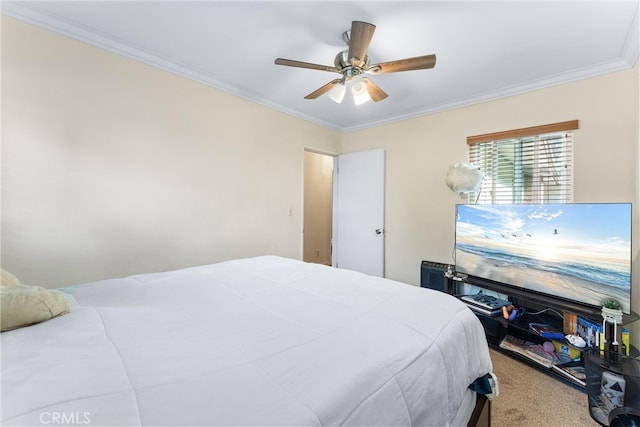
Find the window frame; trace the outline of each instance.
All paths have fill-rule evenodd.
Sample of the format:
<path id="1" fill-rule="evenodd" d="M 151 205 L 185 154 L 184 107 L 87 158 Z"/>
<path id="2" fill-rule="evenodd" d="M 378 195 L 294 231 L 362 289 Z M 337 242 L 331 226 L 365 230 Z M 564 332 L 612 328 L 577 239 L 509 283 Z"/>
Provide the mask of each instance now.
<path id="1" fill-rule="evenodd" d="M 492 186 L 490 193 L 489 201 L 481 201 L 482 192 L 487 190 L 484 183 L 478 192 L 468 194 L 468 201 L 478 203 L 512 203 L 516 204 L 529 203 L 541 204 L 546 203 L 564 203 L 573 201 L 573 131 L 579 128 L 579 120 L 561 122 L 467 137 L 469 162 L 473 163 L 479 154 L 473 150 L 484 150 L 484 156 L 491 156 L 491 159 L 475 166 L 481 167 L 485 165 L 483 172 L 490 174 Z M 562 191 L 558 194 L 554 194 L 551 199 L 545 200 L 546 194 L 541 189 L 542 170 L 545 164 L 552 169 L 545 161 L 558 159 L 555 155 L 540 156 L 540 151 L 546 141 L 552 141 L 556 139 L 561 143 L 563 167 L 562 181 Z M 513 141 L 513 179 L 511 187 L 511 200 L 507 200 L 496 187 L 500 181 L 497 174 L 504 169 L 497 167 L 500 163 L 498 156 L 500 149 L 508 148 Z M 522 179 L 523 174 L 517 171 L 522 165 L 522 154 L 532 155 L 527 160 L 533 165 L 532 180 L 528 186 Z M 523 196 L 527 188 L 532 189 L 527 202 Z M 556 135 L 566 133 L 564 140 Z M 530 144 L 528 148 L 523 148 L 524 144 Z M 545 163 L 541 164 L 539 159 L 543 159 Z"/>

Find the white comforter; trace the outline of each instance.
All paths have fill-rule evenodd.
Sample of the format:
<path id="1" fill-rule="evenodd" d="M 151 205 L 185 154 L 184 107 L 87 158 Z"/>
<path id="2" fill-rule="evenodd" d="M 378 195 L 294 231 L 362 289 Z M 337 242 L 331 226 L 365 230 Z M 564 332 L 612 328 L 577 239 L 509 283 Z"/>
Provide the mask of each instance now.
<path id="1" fill-rule="evenodd" d="M 481 323 L 464 304 L 446 294 L 344 270 L 267 255 L 164 273 L 139 275 L 64 288 L 74 299 L 70 314 L 34 326 L 2 333 L 2 425 L 241 425 L 262 426 L 405 425 L 442 426 L 467 422 L 460 419 L 459 408 L 470 408 L 468 384 L 493 369 Z"/>

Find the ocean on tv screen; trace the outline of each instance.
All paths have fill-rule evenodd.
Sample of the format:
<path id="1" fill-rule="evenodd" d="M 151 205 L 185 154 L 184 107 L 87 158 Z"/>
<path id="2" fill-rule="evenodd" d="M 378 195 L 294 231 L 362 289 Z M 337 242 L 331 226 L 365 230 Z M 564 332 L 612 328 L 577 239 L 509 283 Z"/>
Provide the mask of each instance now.
<path id="1" fill-rule="evenodd" d="M 601 306 L 604 301 L 614 299 L 620 303 L 624 312 L 630 313 L 631 275 L 631 205 L 626 203 L 616 204 L 601 204 L 494 205 L 458 205 L 456 221 L 456 233 L 455 256 L 456 271 L 467 274 L 595 306 Z"/>

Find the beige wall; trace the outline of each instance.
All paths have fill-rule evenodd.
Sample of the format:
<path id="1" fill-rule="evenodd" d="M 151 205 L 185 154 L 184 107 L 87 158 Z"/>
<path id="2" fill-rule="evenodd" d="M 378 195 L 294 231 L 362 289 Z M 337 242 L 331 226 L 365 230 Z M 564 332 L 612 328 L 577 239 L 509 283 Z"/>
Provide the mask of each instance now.
<path id="1" fill-rule="evenodd" d="M 24 282 L 52 286 L 148 271 L 157 271 L 245 256 L 269 253 L 302 258 L 303 148 L 333 153 L 386 148 L 386 276 L 413 284 L 419 283 L 419 264 L 422 259 L 453 263 L 454 204 L 463 201 L 443 184 L 448 165 L 467 160 L 466 136 L 567 120 L 578 119 L 581 127 L 575 134 L 575 201 L 630 201 L 634 203 L 634 310 L 640 313 L 639 138 L 640 73 L 637 63 L 634 69 L 365 130 L 341 134 L 61 36 L 3 17 L 2 25 L 2 266 L 15 272 Z M 634 330 L 637 345 L 640 326 Z"/>
<path id="2" fill-rule="evenodd" d="M 2 25 L 2 265 L 25 282 L 51 287 L 149 271 L 159 271 L 266 253 L 301 258 L 302 207 L 303 147 L 314 147 L 331 153 L 338 150 L 341 134 L 205 86 L 3 16 Z"/>
<path id="3" fill-rule="evenodd" d="M 454 163 L 467 161 L 466 136 L 577 119 L 581 128 L 574 133 L 575 168 L 574 202 L 632 202 L 634 207 L 633 234 L 633 308 L 640 313 L 640 264 L 638 253 L 640 248 L 639 158 L 638 84 L 640 77 L 637 63 L 634 69 L 580 81 L 503 99 L 378 127 L 345 134 L 343 152 L 385 147 L 387 153 L 385 266 L 387 277 L 418 285 L 420 260 L 427 260 L 453 264 L 454 220 L 455 204 L 464 201 L 445 186 L 444 179 L 448 167 Z M 635 344 L 640 343 L 640 327 L 635 326 Z"/>

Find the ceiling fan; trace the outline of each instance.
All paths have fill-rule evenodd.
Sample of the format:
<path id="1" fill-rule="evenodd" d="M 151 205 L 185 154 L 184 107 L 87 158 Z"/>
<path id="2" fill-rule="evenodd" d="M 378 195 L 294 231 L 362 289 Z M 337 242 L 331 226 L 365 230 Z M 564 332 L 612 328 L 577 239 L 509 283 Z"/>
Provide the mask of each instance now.
<path id="1" fill-rule="evenodd" d="M 342 77 L 333 80 L 305 96 L 304 99 L 315 99 L 328 92 L 331 99 L 338 103 L 342 102 L 346 89 L 347 82 L 351 83 L 351 92 L 357 105 L 370 100 L 377 102 L 389 97 L 387 93 L 371 80 L 362 75 L 367 74 L 380 74 L 433 68 L 437 60 L 434 54 L 374 64 L 370 64 L 367 53 L 376 25 L 359 21 L 353 21 L 351 28 L 343 33 L 343 40 L 348 44 L 348 49 L 339 52 L 334 59 L 334 66 L 329 66 L 281 58 L 275 59 L 275 64 L 279 65 L 340 73 Z"/>

